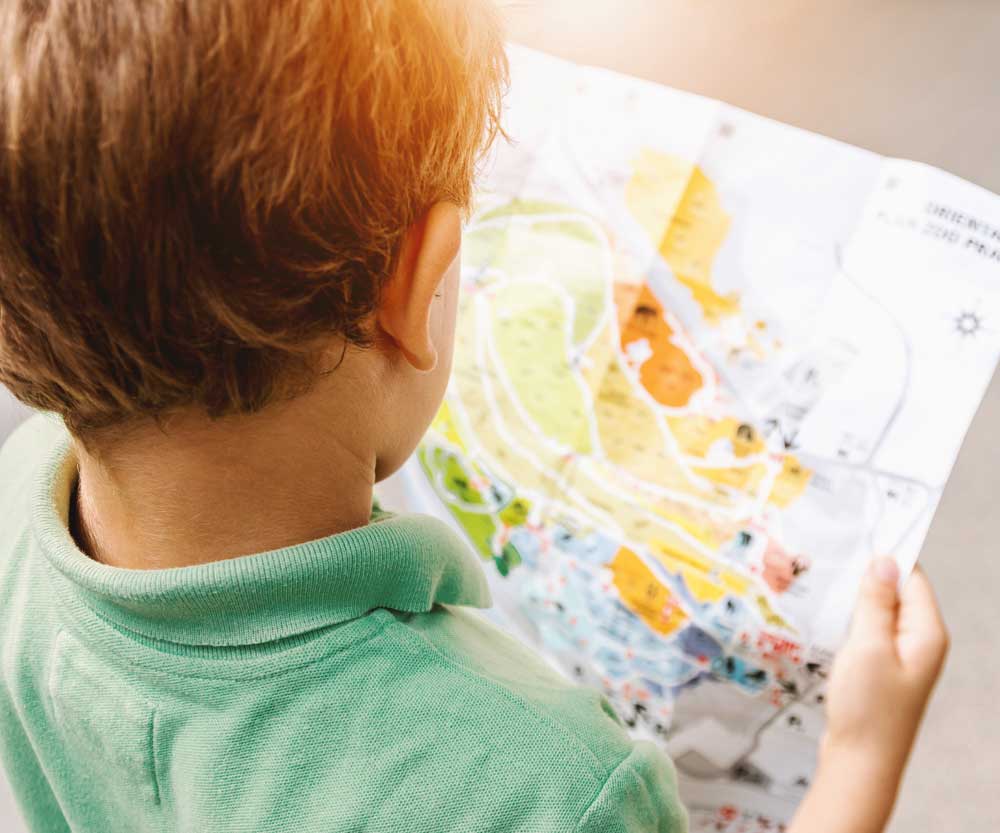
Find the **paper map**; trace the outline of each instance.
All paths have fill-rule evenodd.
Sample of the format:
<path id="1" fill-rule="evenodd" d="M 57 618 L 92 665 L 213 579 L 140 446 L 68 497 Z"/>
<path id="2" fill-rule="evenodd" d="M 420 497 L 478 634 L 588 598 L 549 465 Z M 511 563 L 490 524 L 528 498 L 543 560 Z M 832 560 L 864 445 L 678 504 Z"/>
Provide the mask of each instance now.
<path id="1" fill-rule="evenodd" d="M 394 485 L 388 503 L 449 517 L 488 563 L 499 618 L 568 675 L 603 690 L 634 734 L 658 740 L 674 760 L 695 831 L 778 831 L 810 784 L 822 725 L 824 681 L 831 655 L 847 626 L 859 577 L 873 553 L 893 553 L 906 571 L 913 565 L 960 445 L 994 369 L 1000 348 L 1000 198 L 929 167 L 877 156 L 692 95 L 513 47 L 507 128 L 515 143 L 498 147 L 465 234 L 455 365 L 447 399 L 416 457 Z"/>

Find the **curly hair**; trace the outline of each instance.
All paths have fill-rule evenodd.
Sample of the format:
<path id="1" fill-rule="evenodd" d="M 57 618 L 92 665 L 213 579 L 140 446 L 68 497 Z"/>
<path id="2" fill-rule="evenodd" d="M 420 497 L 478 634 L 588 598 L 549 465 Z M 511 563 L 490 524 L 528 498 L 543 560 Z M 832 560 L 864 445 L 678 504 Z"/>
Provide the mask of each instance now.
<path id="1" fill-rule="evenodd" d="M 407 228 L 438 200 L 468 206 L 477 164 L 498 130 L 507 69 L 498 14 L 487 0 L 23 0 L 9 0 L 0 14 L 0 378 L 22 402 L 59 413 L 76 436 L 193 405 L 212 416 L 255 412 L 274 399 L 307 388 L 316 373 L 316 348 L 336 332 L 358 346 L 371 343 L 371 319 Z"/>

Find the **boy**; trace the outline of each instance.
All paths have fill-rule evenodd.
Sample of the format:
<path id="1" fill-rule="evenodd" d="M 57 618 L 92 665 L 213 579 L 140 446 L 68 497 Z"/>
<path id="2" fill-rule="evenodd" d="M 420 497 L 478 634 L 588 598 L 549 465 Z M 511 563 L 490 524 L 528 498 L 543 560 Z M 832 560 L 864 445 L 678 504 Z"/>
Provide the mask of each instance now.
<path id="1" fill-rule="evenodd" d="M 460 540 L 435 520 L 372 512 L 372 487 L 408 457 L 441 401 L 450 368 L 459 274 L 460 224 L 478 155 L 496 132 L 506 66 L 497 19 L 484 0 L 208 0 L 12 1 L 0 13 L 4 84 L 0 90 L 0 379 L 22 400 L 59 417 L 37 417 L 15 433 L 0 456 L 0 755 L 32 831 L 681 831 L 685 825 L 672 767 L 655 746 L 630 741 L 600 695 L 557 679 L 540 661 L 463 609 L 490 604 L 480 567 Z M 926 582 L 918 573 L 897 599 L 895 566 L 885 559 L 874 565 L 829 690 L 829 727 L 817 779 L 793 826 L 796 833 L 880 830 L 886 821 L 921 714 L 944 656 L 945 635 Z"/>

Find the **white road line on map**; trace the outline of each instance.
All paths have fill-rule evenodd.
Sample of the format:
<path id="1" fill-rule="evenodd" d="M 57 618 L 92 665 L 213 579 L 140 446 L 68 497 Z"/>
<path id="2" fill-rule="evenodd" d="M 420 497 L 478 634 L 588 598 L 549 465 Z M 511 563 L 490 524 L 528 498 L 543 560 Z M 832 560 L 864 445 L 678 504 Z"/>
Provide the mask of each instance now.
<path id="1" fill-rule="evenodd" d="M 667 440 L 678 467 L 694 487 L 713 492 L 715 486 L 708 479 L 687 469 L 686 465 L 712 469 L 737 468 L 763 464 L 769 473 L 776 476 L 778 468 L 764 454 L 726 463 L 704 460 L 680 454 L 673 435 L 660 411 L 682 416 L 691 414 L 688 408 L 669 408 L 656 401 L 635 378 L 630 368 L 623 367 L 616 345 L 621 341 L 616 321 L 610 321 L 610 328 L 612 361 L 618 361 L 633 391 L 644 397 L 652 409 L 661 434 Z M 523 225 L 560 221 L 582 222 L 591 226 L 593 232 L 602 242 L 602 251 L 605 256 L 605 304 L 613 304 L 612 292 L 613 272 L 603 229 L 586 215 L 549 213 L 518 216 L 517 221 Z M 562 295 L 567 319 L 565 328 L 567 355 L 574 354 L 572 339 L 576 315 L 575 300 L 561 283 L 540 278 L 498 280 L 500 289 L 519 283 L 540 283 Z M 543 443 L 556 453 L 570 453 L 569 449 L 552 442 L 523 410 L 502 362 L 497 358 L 495 344 L 490 339 L 490 356 L 508 396 L 524 421 L 534 429 Z M 715 504 L 661 487 L 631 475 L 636 487 L 682 503 L 738 519 L 737 514 Z M 591 407 L 586 416 L 595 452 L 593 456 L 624 474 L 630 475 L 628 471 L 611 461 L 601 449 L 592 396 L 581 372 L 571 365 L 569 370 Z M 673 333 L 685 343 L 677 345 L 687 354 L 696 353 L 686 337 L 683 326 L 664 309 Z M 714 392 L 717 383 L 712 368 L 701 368 L 703 382 Z M 603 333 L 603 327 L 595 326 L 589 340 L 591 344 Z M 738 497 L 745 492 L 735 489 L 725 489 L 731 497 Z M 504 218 L 497 218 L 480 226 L 499 225 Z"/>
<path id="2" fill-rule="evenodd" d="M 678 468 L 694 488 L 710 493 L 714 490 L 715 485 L 709 479 L 699 475 L 684 463 L 686 456 L 681 450 L 675 435 L 667 423 L 665 413 L 666 409 L 657 402 L 641 383 L 636 374 L 619 352 L 614 359 L 631 385 L 634 395 L 649 406 L 660 432 L 666 453 L 673 458 Z M 686 410 L 674 409 L 672 416 L 697 416 Z"/>
<path id="3" fill-rule="evenodd" d="M 688 493 L 675 491 L 635 476 L 629 472 L 605 460 L 588 460 L 580 460 L 580 466 L 586 465 L 589 469 L 599 463 L 607 467 L 630 487 L 648 494 L 652 498 L 659 498 L 668 500 L 710 513 L 724 515 L 731 520 L 739 520 L 751 514 L 741 506 L 745 504 L 753 505 L 752 499 L 748 498 L 739 503 L 735 502 L 728 506 L 695 497 Z M 600 472 L 594 471 L 590 473 L 592 479 L 603 480 Z M 737 497 L 732 494 L 726 497 Z"/>
<path id="4" fill-rule="evenodd" d="M 668 307 L 664 300 L 658 296 L 652 286 L 647 283 L 651 291 L 660 303 L 664 317 L 673 334 L 671 340 L 675 345 L 683 351 L 696 367 L 702 378 L 702 387 L 693 394 L 705 399 L 713 403 L 718 396 L 718 377 L 715 367 L 703 356 L 702 352 L 688 335 L 687 329 L 682 322 Z M 660 405 L 666 409 L 668 406 Z"/>
<path id="5" fill-rule="evenodd" d="M 490 361 L 494 367 L 497 378 L 518 415 L 536 436 L 539 443 L 548 448 L 552 453 L 562 456 L 576 455 L 580 453 L 574 448 L 552 439 L 545 433 L 523 406 L 513 386 L 505 365 L 500 359 L 493 335 L 491 308 L 481 297 L 477 299 L 477 316 L 480 326 L 477 336 L 477 345 L 485 341 L 485 348 Z M 499 289 L 504 289 L 516 284 L 540 284 L 548 289 L 561 290 L 563 304 L 572 307 L 567 294 L 561 287 L 553 286 L 543 280 L 522 278 L 508 280 L 497 285 Z M 579 387 L 585 392 L 586 388 L 581 379 L 573 377 Z M 485 326 L 482 318 L 486 319 Z"/>
<path id="6" fill-rule="evenodd" d="M 532 453 L 519 444 L 507 431 L 500 416 L 500 410 L 490 379 L 483 339 L 476 338 L 476 359 L 484 392 L 494 418 L 494 428 L 501 439 L 505 441 L 511 449 L 518 449 L 523 459 L 545 477 L 555 482 L 557 486 L 565 482 L 565 475 L 553 472 Z M 616 521 L 575 491 L 567 486 L 566 493 L 591 512 L 617 534 L 622 532 Z M 481 330 L 484 325 L 483 318 L 486 317 L 485 328 L 489 330 L 488 308 L 484 298 L 476 298 L 476 312 Z"/>
<path id="7" fill-rule="evenodd" d="M 497 227 L 508 228 L 512 225 L 531 226 L 539 224 L 574 223 L 587 227 L 601 252 L 604 263 L 604 272 L 601 286 L 604 299 L 601 313 L 585 339 L 579 345 L 575 345 L 572 340 L 573 326 L 569 327 L 569 335 L 567 356 L 584 355 L 600 336 L 614 306 L 613 293 L 614 273 L 611 249 L 605 229 L 593 218 L 582 212 L 550 212 L 519 215 L 506 215 L 483 222 L 473 224 L 468 227 L 469 232 Z M 538 278 L 566 293 L 565 287 L 556 279 Z M 571 297 L 573 325 L 576 317 L 576 301 Z M 520 279 L 510 278 L 512 282 Z"/>
<path id="8" fill-rule="evenodd" d="M 619 368 L 629 383 L 633 393 L 645 401 L 650 408 L 664 443 L 664 451 L 673 458 L 678 468 L 693 487 L 706 492 L 713 492 L 716 486 L 709 479 L 694 472 L 690 466 L 697 465 L 703 468 L 727 468 L 722 465 L 714 465 L 682 453 L 672 431 L 666 421 L 664 414 L 668 409 L 652 397 L 642 384 L 627 362 L 623 362 L 621 350 L 613 348 L 613 360 L 618 363 Z M 609 466 L 640 483 L 649 485 L 641 487 L 649 491 L 669 491 L 664 488 L 632 475 L 628 470 L 606 457 L 602 456 Z M 681 493 L 670 492 L 671 496 L 683 502 L 704 507 L 717 505 L 697 497 L 687 496 L 680 498 Z M 611 321 L 612 345 L 620 345 L 621 336 L 616 319 Z M 691 416 L 690 408 L 669 409 L 675 416 Z M 734 490 L 726 489 L 729 496 L 734 497 Z"/>
<path id="9" fill-rule="evenodd" d="M 506 367 L 500 362 L 492 335 L 492 326 L 487 300 L 480 295 L 474 302 L 479 326 L 476 333 L 477 361 L 484 389 L 491 404 L 491 412 L 494 417 L 494 430 L 514 448 L 513 438 L 505 437 L 506 429 L 500 427 L 502 419 L 481 352 L 483 348 L 483 331 L 487 332 L 486 347 L 491 362 L 496 370 L 496 374 L 516 412 L 543 445 L 556 453 L 567 453 L 562 445 L 549 440 L 523 408 L 507 375 Z M 669 409 L 654 399 L 635 377 L 630 368 L 623 366 L 619 349 L 620 337 L 616 321 L 610 316 L 611 361 L 617 361 L 634 394 L 644 398 L 651 409 L 668 454 L 673 457 L 676 465 L 693 486 L 712 492 L 715 486 L 706 478 L 700 477 L 688 469 L 689 456 L 681 454 L 675 437 L 666 422 L 664 412 L 668 411 L 679 416 L 690 415 L 689 409 Z M 609 461 L 598 442 L 594 442 L 594 458 L 611 466 L 616 470 L 652 490 L 667 493 L 667 497 L 679 503 L 704 509 L 708 514 L 738 521 L 742 516 L 737 507 L 730 509 L 682 493 L 677 494 L 629 474 L 627 470 Z M 624 494 L 617 494 L 616 498 L 663 532 L 671 533 L 701 553 L 713 564 L 717 563 L 717 552 L 681 527 L 657 514 Z M 573 354 L 572 336 L 576 313 L 574 299 L 561 283 L 537 278 L 505 280 L 497 274 L 495 281 L 497 290 L 519 283 L 530 285 L 539 283 L 556 292 L 562 297 L 566 319 L 564 331 L 568 356 Z M 557 475 L 522 447 L 521 454 L 533 467 L 558 484 L 562 483 L 575 500 L 591 508 L 596 514 L 605 516 L 613 527 L 618 528 L 611 518 L 595 507 L 576 490 L 569 486 L 569 469 Z M 578 369 L 571 365 L 569 369 L 590 407 L 587 419 L 594 437 L 596 430 L 595 410 L 591 393 Z M 558 219 L 579 222 L 582 215 L 572 214 L 562 215 L 545 214 L 526 216 L 517 220 L 526 225 Z M 589 480 L 594 479 L 585 458 L 581 457 L 575 469 Z M 731 468 L 740 466 L 725 466 L 698 459 L 689 461 L 704 468 Z M 768 464 L 768 457 L 762 461 L 773 484 L 780 466 Z M 611 267 L 608 263 L 605 284 L 606 301 L 613 288 Z M 603 333 L 603 326 L 595 326 L 592 332 L 591 343 Z M 495 224 L 509 225 L 509 218 L 498 218 L 490 224 L 483 223 L 479 227 Z M 715 375 L 702 373 L 702 379 L 715 386 Z M 674 334 L 681 333 L 683 329 L 674 320 L 672 327 Z M 732 498 L 744 494 L 739 490 L 726 490 Z M 743 574 L 735 565 L 725 565 L 736 574 Z M 746 461 L 743 466 L 755 465 L 759 461 Z M 553 498 L 552 505 L 557 506 L 561 502 Z M 598 235 L 603 238 L 603 231 L 596 227 Z M 585 518 L 588 524 L 593 524 L 593 518 Z M 758 497 L 768 494 L 761 490 Z M 646 547 L 638 547 L 644 554 Z M 491 270 L 503 274 L 501 270 Z"/>
<path id="10" fill-rule="evenodd" d="M 659 515 L 638 503 L 628 496 L 620 495 L 619 499 L 634 511 L 647 518 L 650 522 L 666 529 L 677 537 L 683 540 L 707 558 L 713 562 L 717 562 L 717 551 L 709 547 L 689 532 L 673 522 Z"/>
<path id="11" fill-rule="evenodd" d="M 762 479 L 756 496 L 752 497 L 753 512 L 751 518 L 762 518 L 765 514 L 768 502 L 771 494 L 783 468 L 783 464 L 777 464 L 772 466 L 767 466 L 764 477 Z M 769 536 L 774 534 L 767 524 L 764 524 Z"/>
<path id="12" fill-rule="evenodd" d="M 905 359 L 904 378 L 900 394 L 880 433 L 876 438 L 864 463 L 870 466 L 900 416 L 910 392 L 913 360 L 913 347 L 904 328 L 885 303 L 871 292 L 845 268 L 843 245 L 838 242 L 835 246 L 835 259 L 839 270 L 850 283 L 873 304 L 880 309 L 893 325 L 902 343 Z"/>
<path id="13" fill-rule="evenodd" d="M 691 416 L 690 408 L 672 408 L 656 401 L 635 377 L 631 368 L 620 360 L 620 331 L 613 316 L 606 314 L 613 304 L 613 270 L 610 251 L 604 229 L 586 214 L 582 213 L 544 213 L 525 215 L 509 215 L 474 225 L 473 229 L 501 226 L 505 228 L 514 223 L 529 226 L 539 223 L 575 222 L 590 226 L 592 232 L 600 241 L 605 260 L 605 313 L 592 330 L 586 344 L 577 350 L 573 348 L 572 337 L 576 316 L 575 299 L 558 280 L 509 278 L 502 286 L 520 282 L 539 282 L 563 295 L 567 311 L 567 355 L 584 354 L 602 333 L 605 322 L 609 325 L 612 356 L 631 383 L 634 392 L 638 393 L 652 409 L 658 425 L 679 467 L 692 485 L 706 491 L 714 491 L 714 484 L 709 480 L 686 468 L 684 463 L 705 468 L 723 468 L 740 467 L 740 460 L 730 465 L 699 460 L 680 453 L 673 434 L 662 415 Z M 714 368 L 703 359 L 687 337 L 685 327 L 665 308 L 664 314 L 672 331 L 683 343 L 674 342 L 700 367 L 703 383 L 714 397 L 717 384 Z M 587 416 L 595 455 L 600 459 L 608 459 L 603 452 L 596 420 L 593 416 L 593 400 L 582 374 L 570 364 L 571 374 L 591 402 L 591 412 Z M 503 369 L 505 386 L 512 401 L 517 402 L 503 364 L 497 360 L 493 349 L 494 364 Z M 529 425 L 535 422 L 528 417 Z M 562 449 L 556 453 L 567 453 Z"/>
<path id="14" fill-rule="evenodd" d="M 686 463 L 694 467 L 713 470 L 724 470 L 750 468 L 757 465 L 767 465 L 774 462 L 771 453 L 765 451 L 725 461 L 715 461 L 686 454 L 681 457 Z"/>
<path id="15" fill-rule="evenodd" d="M 514 489 L 515 479 L 500 461 L 494 458 L 492 453 L 478 440 L 478 436 L 472 431 L 469 417 L 456 384 L 455 389 L 449 389 L 449 405 L 455 413 L 456 421 L 461 422 L 464 430 L 460 431 L 467 446 L 467 451 L 455 447 L 454 451 L 462 456 L 489 461 L 487 468 Z M 448 441 L 442 440 L 439 444 Z"/>
<path id="16" fill-rule="evenodd" d="M 605 234 L 599 225 L 594 219 L 584 212 L 568 211 L 570 212 L 542 212 L 527 214 L 506 214 L 483 221 L 477 221 L 468 225 L 466 230 L 470 232 L 497 227 L 508 227 L 512 225 L 532 225 L 539 222 L 546 223 L 573 222 L 589 225 L 601 235 Z"/>

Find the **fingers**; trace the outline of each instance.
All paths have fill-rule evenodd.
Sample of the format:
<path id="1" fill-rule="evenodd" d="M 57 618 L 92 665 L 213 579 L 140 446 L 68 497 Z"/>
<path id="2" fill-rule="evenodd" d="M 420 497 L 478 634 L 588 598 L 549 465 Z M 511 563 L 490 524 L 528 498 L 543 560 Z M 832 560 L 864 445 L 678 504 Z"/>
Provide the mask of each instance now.
<path id="1" fill-rule="evenodd" d="M 893 642 L 896 632 L 899 609 L 899 599 L 897 588 L 899 568 L 891 558 L 876 558 L 869 566 L 862 582 L 851 628 L 851 637 L 888 644 Z"/>
<path id="2" fill-rule="evenodd" d="M 903 588 L 900 601 L 899 630 L 900 638 L 916 656 L 925 662 L 939 665 L 943 659 L 948 647 L 948 635 L 940 609 L 929 581 L 923 571 L 918 566 Z"/>
<path id="3" fill-rule="evenodd" d="M 905 622 L 917 629 L 923 629 L 936 632 L 944 631 L 944 622 L 934 592 L 926 575 L 921 568 L 917 566 L 903 588 L 900 600 L 901 607 L 900 614 L 901 622 Z"/>

